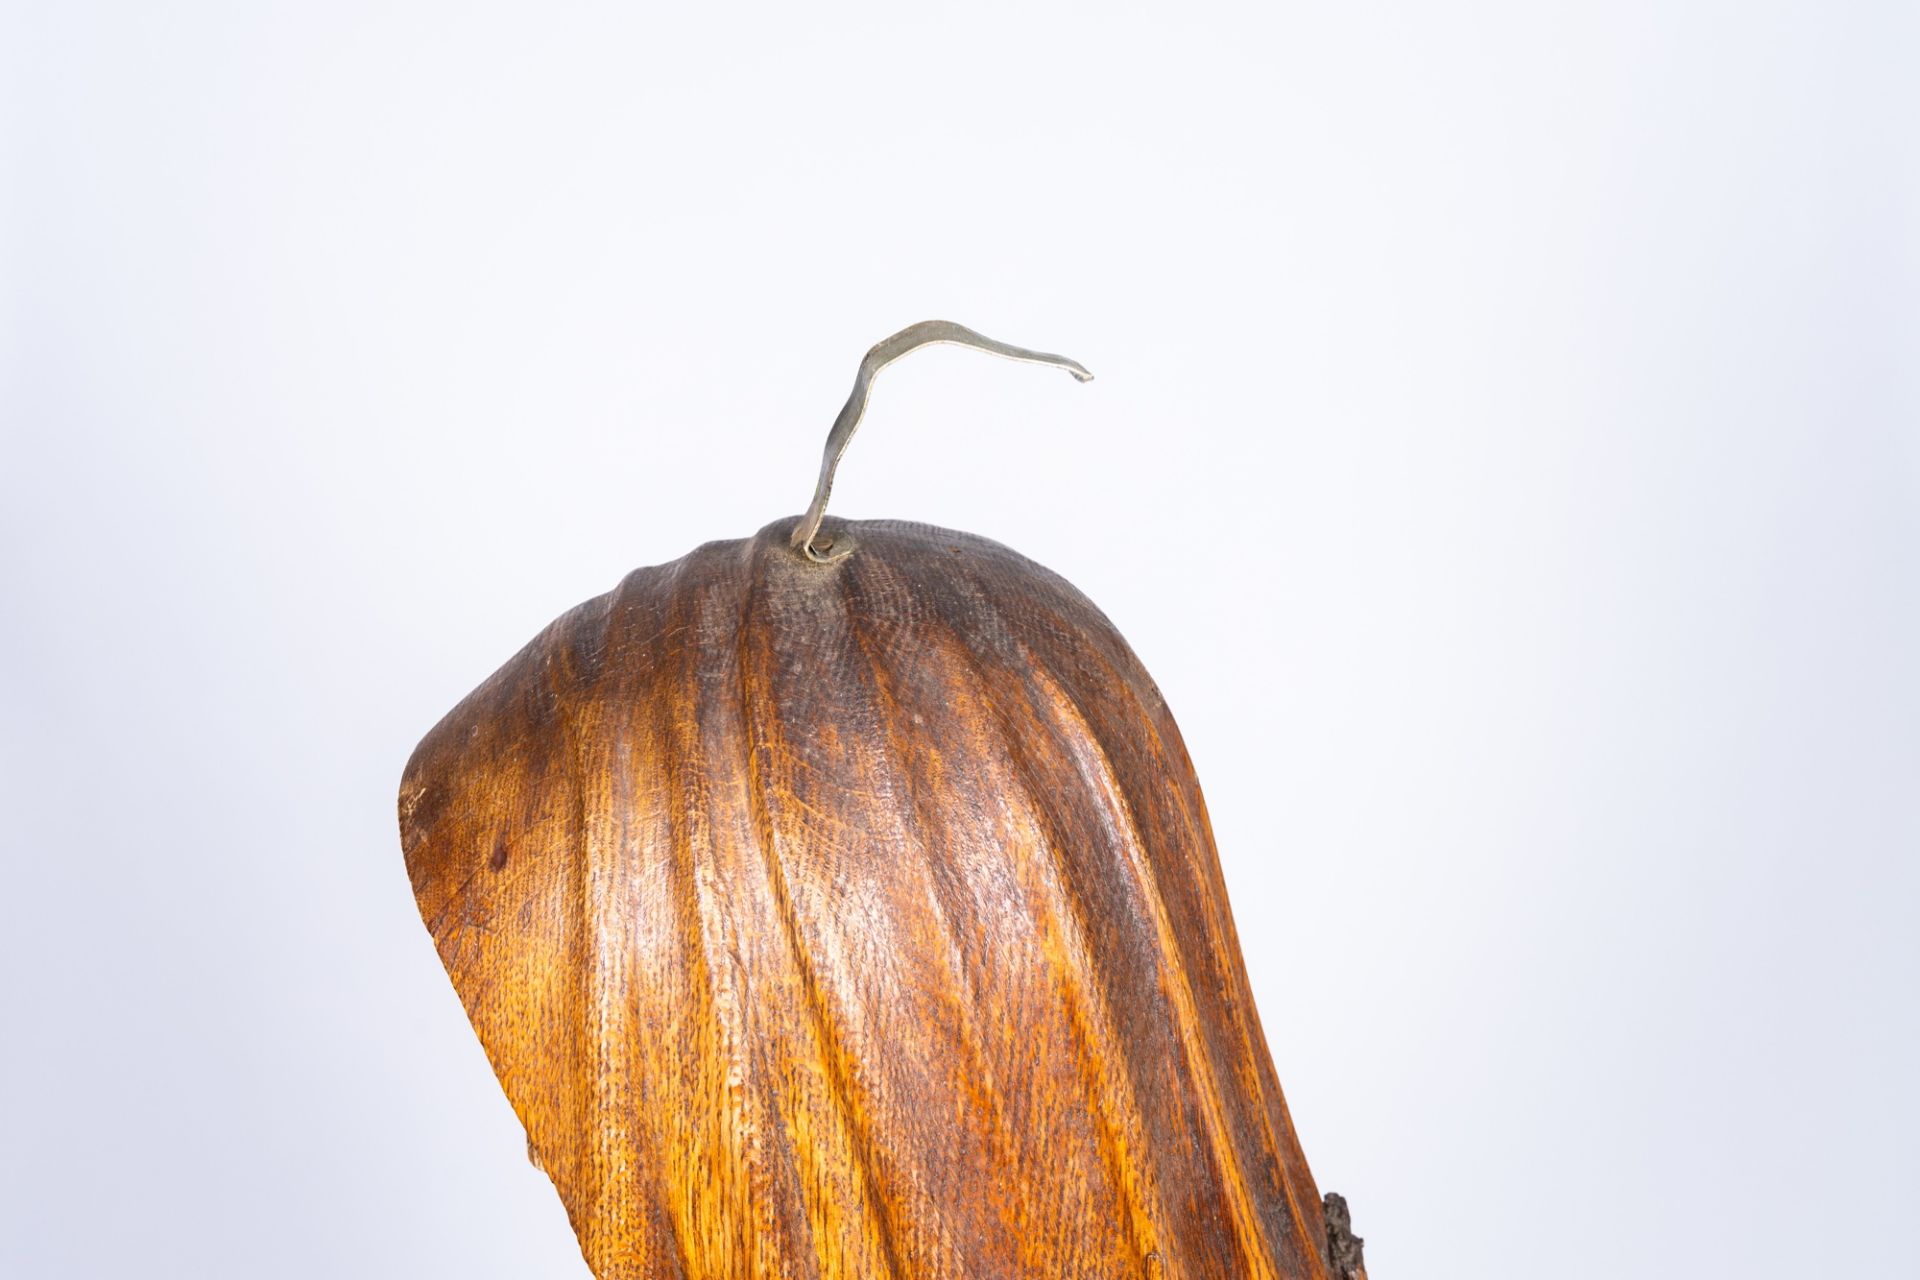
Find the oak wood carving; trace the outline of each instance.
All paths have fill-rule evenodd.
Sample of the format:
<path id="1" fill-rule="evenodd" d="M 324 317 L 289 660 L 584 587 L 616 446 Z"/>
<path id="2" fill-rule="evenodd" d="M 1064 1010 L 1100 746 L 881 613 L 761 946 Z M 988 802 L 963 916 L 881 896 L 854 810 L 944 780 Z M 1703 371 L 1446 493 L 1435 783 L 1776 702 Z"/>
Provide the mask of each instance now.
<path id="1" fill-rule="evenodd" d="M 710 543 L 671 564 L 643 569 L 553 623 L 430 731 L 407 766 L 399 800 L 406 863 L 421 912 L 490 1060 L 600 1280 L 1012 1280 L 1347 1279 L 1360 1264 L 1338 1252 L 1276 1080 L 1245 973 L 1200 789 L 1173 720 L 1152 681 L 1108 620 L 1065 580 L 992 541 L 918 524 L 824 520 L 799 548 L 790 517 L 743 541 Z"/>

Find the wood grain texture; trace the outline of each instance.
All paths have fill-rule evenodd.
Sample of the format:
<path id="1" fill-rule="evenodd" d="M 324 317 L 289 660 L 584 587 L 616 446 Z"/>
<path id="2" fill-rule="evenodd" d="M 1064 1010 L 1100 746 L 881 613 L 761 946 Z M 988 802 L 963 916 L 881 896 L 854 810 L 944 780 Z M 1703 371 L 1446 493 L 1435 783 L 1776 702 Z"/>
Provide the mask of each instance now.
<path id="1" fill-rule="evenodd" d="M 812 564 L 785 545 L 792 520 L 642 571 L 557 620 L 431 730 L 407 767 L 400 796 L 402 843 L 420 909 L 456 989 L 600 1280 L 897 1280 L 1331 1277 L 1326 1222 L 1272 1067 L 1248 985 L 1200 790 L 1176 727 L 1152 681 L 1104 615 L 1060 577 L 986 539 L 907 523 L 827 521 L 824 532 L 857 548 L 834 565 Z"/>

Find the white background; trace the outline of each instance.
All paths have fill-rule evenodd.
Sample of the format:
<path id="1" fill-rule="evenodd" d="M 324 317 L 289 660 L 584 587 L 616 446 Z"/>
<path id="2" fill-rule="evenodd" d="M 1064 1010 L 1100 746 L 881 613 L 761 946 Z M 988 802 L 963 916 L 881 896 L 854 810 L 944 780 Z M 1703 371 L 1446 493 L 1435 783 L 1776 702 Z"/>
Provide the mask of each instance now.
<path id="1" fill-rule="evenodd" d="M 585 1277 L 585 1268 L 417 919 L 398 849 L 392 797 L 415 739 L 555 614 L 645 565 L 798 511 L 860 353 L 894 328 L 933 315 L 1084 360 L 1094 384 L 943 347 L 888 372 L 836 492 L 836 514 L 920 518 L 1000 538 L 1076 581 L 1129 636 L 1179 714 L 1207 792 L 1270 1045 L 1319 1182 L 1350 1196 L 1376 1279 L 1911 1275 L 1920 1131 L 1920 233 L 1911 5 L 1645 2 L 920 8 L 381 4 L 10 4 L 0 248 L 0 854 L 0 1272 L 10 1277 Z"/>

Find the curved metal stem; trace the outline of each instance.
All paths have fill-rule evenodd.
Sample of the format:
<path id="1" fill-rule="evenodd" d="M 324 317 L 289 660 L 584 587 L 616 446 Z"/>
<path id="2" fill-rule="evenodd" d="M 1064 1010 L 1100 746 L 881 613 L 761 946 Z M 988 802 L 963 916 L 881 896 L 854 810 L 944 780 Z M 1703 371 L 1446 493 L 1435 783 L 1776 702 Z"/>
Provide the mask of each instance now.
<path id="1" fill-rule="evenodd" d="M 1065 368 L 1078 382 L 1089 382 L 1094 376 L 1076 361 L 1057 355 L 1033 351 L 999 342 L 953 322 L 933 320 L 913 324 L 870 348 L 860 365 L 851 395 L 835 421 L 827 439 L 821 468 L 810 507 L 793 532 L 790 544 L 816 563 L 828 563 L 849 553 L 851 546 L 817 548 L 814 541 L 823 520 L 837 466 L 865 413 L 872 381 L 882 368 L 921 347 L 942 343 L 961 345 L 1014 360 Z"/>

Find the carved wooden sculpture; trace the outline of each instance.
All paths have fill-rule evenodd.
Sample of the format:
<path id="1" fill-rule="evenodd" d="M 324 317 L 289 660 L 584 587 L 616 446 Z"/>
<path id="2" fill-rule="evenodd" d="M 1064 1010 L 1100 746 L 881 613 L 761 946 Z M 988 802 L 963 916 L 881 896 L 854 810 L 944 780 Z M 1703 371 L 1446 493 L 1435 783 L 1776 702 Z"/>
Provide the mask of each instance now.
<path id="1" fill-rule="evenodd" d="M 879 366 L 927 341 L 953 341 L 1085 371 L 939 323 L 914 327 L 872 351 L 829 446 L 813 511 L 630 576 L 556 621 L 431 730 L 407 767 L 399 804 L 407 865 L 423 917 L 497 1073 L 601 1280 L 1315 1278 L 1360 1275 L 1342 1211 L 1335 1240 L 1296 1139 L 1254 1008 L 1200 791 L 1171 714 L 1127 644 L 1094 606 L 1061 578 L 990 540 L 910 523 L 823 520 L 827 486 Z"/>

